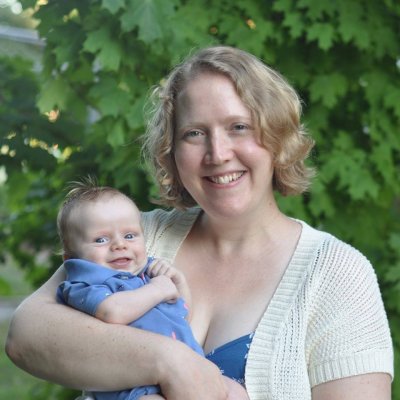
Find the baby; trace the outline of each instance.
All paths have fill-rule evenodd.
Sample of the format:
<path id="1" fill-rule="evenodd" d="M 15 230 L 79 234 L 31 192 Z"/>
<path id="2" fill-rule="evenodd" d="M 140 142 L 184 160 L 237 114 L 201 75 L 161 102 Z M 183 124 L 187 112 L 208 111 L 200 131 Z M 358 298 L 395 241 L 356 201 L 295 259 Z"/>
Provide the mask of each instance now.
<path id="1" fill-rule="evenodd" d="M 183 274 L 164 260 L 147 257 L 139 210 L 132 200 L 116 189 L 109 187 L 99 187 L 89 183 L 76 183 L 75 187 L 69 192 L 59 212 L 57 222 L 63 249 L 64 266 L 67 275 L 66 279 L 58 288 L 57 296 L 59 301 L 109 323 L 125 324 L 168 336 L 184 342 L 203 356 L 202 348 L 195 340 L 188 322 L 188 308 L 187 304 L 190 299 L 190 292 Z M 95 392 L 90 395 L 97 400 L 126 399 L 133 400 L 146 395 L 146 399 L 162 399 L 157 386 L 142 386 L 120 392 Z"/>

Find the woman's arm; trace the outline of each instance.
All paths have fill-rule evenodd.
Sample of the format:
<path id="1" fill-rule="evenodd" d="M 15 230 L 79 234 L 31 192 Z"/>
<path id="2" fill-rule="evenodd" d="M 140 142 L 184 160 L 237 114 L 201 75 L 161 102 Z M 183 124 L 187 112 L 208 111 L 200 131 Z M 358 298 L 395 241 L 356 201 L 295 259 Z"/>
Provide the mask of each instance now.
<path id="1" fill-rule="evenodd" d="M 391 398 L 391 376 L 383 373 L 370 373 L 336 380 L 321 384 L 314 387 L 312 391 L 312 400 L 318 400 L 390 400 Z"/>
<path id="2" fill-rule="evenodd" d="M 56 289 L 65 276 L 61 267 L 49 281 L 22 303 L 16 311 L 10 326 L 6 349 L 7 354 L 17 366 L 36 376 L 68 387 L 91 390 L 119 390 L 141 385 L 159 384 L 164 395 L 170 400 L 179 400 L 186 397 L 195 400 L 226 400 L 227 390 L 218 368 L 213 364 L 193 351 L 181 342 L 145 331 L 122 325 L 109 324 L 57 303 L 55 299 Z"/>

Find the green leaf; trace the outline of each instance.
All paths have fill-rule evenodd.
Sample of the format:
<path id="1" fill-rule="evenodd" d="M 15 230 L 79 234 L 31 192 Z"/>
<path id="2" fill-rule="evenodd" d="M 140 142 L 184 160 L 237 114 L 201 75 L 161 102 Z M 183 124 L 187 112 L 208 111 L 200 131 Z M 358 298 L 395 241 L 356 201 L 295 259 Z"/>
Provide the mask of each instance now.
<path id="1" fill-rule="evenodd" d="M 99 29 L 92 32 L 88 33 L 88 36 L 83 45 L 83 49 L 86 51 L 97 54 L 96 60 L 99 62 L 100 66 L 106 70 L 113 71 L 117 71 L 120 65 L 123 51 L 122 50 L 121 45 L 111 34 L 108 27 L 104 26 Z"/>
<path id="2" fill-rule="evenodd" d="M 125 0 L 102 0 L 102 7 L 106 9 L 112 14 L 116 14 L 119 10 L 125 6 Z"/>
<path id="3" fill-rule="evenodd" d="M 220 35 L 226 35 L 228 42 L 232 45 L 241 48 L 245 48 L 252 53 L 258 56 L 261 56 L 265 50 L 264 42 L 269 33 L 273 31 L 273 27 L 271 22 L 255 18 L 251 20 L 254 24 L 251 29 L 243 18 L 237 15 L 231 15 L 225 17 L 218 27 Z"/>
<path id="4" fill-rule="evenodd" d="M 118 71 L 120 66 L 121 60 L 123 54 L 120 45 L 116 42 L 110 40 L 110 41 L 104 43 L 102 48 L 95 59 L 100 63 L 104 70 L 113 71 Z"/>
<path id="5" fill-rule="evenodd" d="M 277 202 L 281 211 L 287 215 L 296 216 L 296 217 L 304 220 L 308 220 L 308 214 L 303 199 L 299 196 L 288 196 L 284 197 L 277 194 Z"/>
<path id="6" fill-rule="evenodd" d="M 373 147 L 371 154 L 371 159 L 375 164 L 377 168 L 381 175 L 388 184 L 394 185 L 398 182 L 396 173 L 395 164 L 392 153 L 392 148 L 387 141 L 382 141 Z"/>
<path id="7" fill-rule="evenodd" d="M 70 87 L 66 81 L 59 76 L 46 82 L 43 86 L 39 95 L 37 103 L 40 111 L 44 113 L 48 112 L 52 110 L 56 107 L 62 110 L 66 109 L 68 101 L 72 98 L 73 93 Z"/>
<path id="8" fill-rule="evenodd" d="M 130 95 L 127 91 L 120 89 L 117 81 L 111 77 L 100 80 L 90 91 L 89 96 L 94 99 L 94 101 L 97 105 L 99 112 L 104 116 L 110 116 L 117 117 L 118 115 L 125 114 L 128 109 L 130 102 Z"/>
<path id="9" fill-rule="evenodd" d="M 318 142 L 326 142 L 326 136 L 324 136 L 323 132 L 328 125 L 329 117 L 329 111 L 326 107 L 319 103 L 311 104 L 307 107 L 306 126 L 311 132 L 313 138 Z"/>
<path id="10" fill-rule="evenodd" d="M 307 37 L 308 41 L 312 41 L 317 40 L 319 47 L 323 50 L 327 50 L 332 47 L 335 35 L 334 29 L 332 25 L 324 23 L 316 23 L 312 25 L 307 29 Z"/>
<path id="11" fill-rule="evenodd" d="M 108 134 L 107 135 L 107 143 L 108 143 L 115 149 L 125 144 L 125 136 L 124 134 L 125 130 L 122 121 L 118 120 L 115 123 L 110 126 L 110 129 Z"/>
<path id="12" fill-rule="evenodd" d="M 400 232 L 398 233 L 393 233 L 390 235 L 389 244 L 392 249 L 396 252 L 397 252 L 400 257 Z M 400 274 L 400 271 L 399 272 Z"/>
<path id="13" fill-rule="evenodd" d="M 332 72 L 334 73 L 320 75 L 315 77 L 310 86 L 310 97 L 313 102 L 321 100 L 324 105 L 329 108 L 333 108 L 336 104 L 339 99 L 346 93 L 347 89 L 347 83 L 346 78 L 341 74 L 336 72 Z"/>
<path id="14" fill-rule="evenodd" d="M 284 19 L 284 26 L 288 27 L 290 31 L 291 37 L 295 39 L 300 37 L 303 33 L 305 29 L 305 26 L 302 15 L 298 13 L 286 13 Z"/>
<path id="15" fill-rule="evenodd" d="M 306 10 L 307 17 L 314 21 L 321 20 L 327 15 L 331 17 L 334 15 L 337 9 L 337 3 L 333 1 L 311 0 L 300 0 L 296 2 L 296 8 L 301 10 L 304 9 Z"/>
<path id="16" fill-rule="evenodd" d="M 93 53 L 97 53 L 98 50 L 102 48 L 104 42 L 109 42 L 110 40 L 110 34 L 107 26 L 103 26 L 98 29 L 88 33 L 87 35 L 87 39 L 85 41 L 83 45 L 83 49 L 88 52 Z"/>
<path id="17" fill-rule="evenodd" d="M 360 2 L 342 0 L 339 3 L 339 25 L 338 30 L 345 42 L 350 42 L 352 39 L 356 45 L 361 49 L 367 49 L 370 43 L 370 34 L 371 34 L 365 25 L 364 18 L 364 11 Z"/>
<path id="18" fill-rule="evenodd" d="M 131 129 L 135 129 L 142 128 L 144 123 L 143 120 L 144 108 L 146 100 L 146 99 L 147 98 L 143 97 L 136 100 L 133 105 L 129 107 L 129 111 L 126 113 L 126 117 L 128 124 Z"/>
<path id="19" fill-rule="evenodd" d="M 387 88 L 390 86 L 387 75 L 377 68 L 370 72 L 365 74 L 363 78 L 364 84 L 364 90 L 366 99 L 371 106 L 380 109 L 382 105 L 382 100 L 386 93 Z"/>
<path id="20" fill-rule="evenodd" d="M 395 83 L 390 84 L 392 85 L 387 85 L 385 92 L 385 95 L 383 101 L 384 101 L 384 105 L 388 108 L 393 109 L 394 113 L 398 120 L 400 120 L 400 89 L 399 87 L 400 83 L 398 80 L 397 84 Z"/>
<path id="21" fill-rule="evenodd" d="M 318 217 L 332 217 L 335 213 L 335 207 L 332 200 L 327 191 L 324 183 L 319 179 L 315 179 L 312 186 L 311 191 L 312 195 L 310 199 L 310 209 L 313 216 Z"/>
<path id="22" fill-rule="evenodd" d="M 173 28 L 171 41 L 168 41 L 167 45 L 170 50 L 172 64 L 179 62 L 187 53 L 189 48 L 195 46 L 205 46 L 211 44 L 213 39 L 212 38 L 209 31 L 210 27 L 215 25 L 213 20 L 210 20 L 210 16 L 204 10 L 204 4 L 200 1 L 192 1 L 184 4 L 179 7 L 170 18 L 170 24 Z M 190 25 L 186 22 L 190 20 Z M 196 14 L 196 18 L 192 17 Z"/>
<path id="23" fill-rule="evenodd" d="M 333 148 L 326 157 L 326 161 L 321 168 L 321 179 L 327 183 L 337 178 L 339 182 L 340 188 L 346 189 L 350 196 L 354 200 L 360 200 L 368 196 L 373 199 L 377 198 L 380 188 L 369 171 L 366 154 L 362 149 L 355 148 L 350 135 L 345 132 L 339 132 L 333 143 Z"/>
<path id="24" fill-rule="evenodd" d="M 390 55 L 392 57 L 398 56 L 398 40 L 390 26 L 385 25 L 386 18 L 384 18 L 381 25 L 373 24 L 373 30 L 374 34 L 371 40 L 375 46 L 373 47 L 375 51 L 376 57 L 381 58 L 386 55 Z"/>
<path id="25" fill-rule="evenodd" d="M 124 32 L 131 32 L 134 28 L 138 27 L 138 38 L 146 43 L 150 43 L 155 40 L 162 38 L 164 30 L 167 26 L 168 20 L 174 13 L 174 6 L 172 2 L 163 0 L 128 0 L 128 5 L 121 18 L 121 27 Z"/>
<path id="26" fill-rule="evenodd" d="M 294 4 L 293 0 L 275 0 L 273 3 L 272 8 L 276 11 L 283 12 L 287 12 L 293 9 L 294 5 Z"/>
<path id="27" fill-rule="evenodd" d="M 356 167 L 354 163 L 349 163 L 347 170 L 347 174 L 345 177 L 342 173 L 341 180 L 343 185 L 347 186 L 350 195 L 353 200 L 363 200 L 366 196 L 370 198 L 376 199 L 378 195 L 380 187 L 375 181 L 369 172 L 365 169 L 361 168 L 352 172 L 352 168 Z"/>
<path id="28" fill-rule="evenodd" d="M 399 283 L 400 281 L 400 263 L 399 263 L 390 267 L 385 276 L 386 280 L 389 282 L 394 282 Z"/>

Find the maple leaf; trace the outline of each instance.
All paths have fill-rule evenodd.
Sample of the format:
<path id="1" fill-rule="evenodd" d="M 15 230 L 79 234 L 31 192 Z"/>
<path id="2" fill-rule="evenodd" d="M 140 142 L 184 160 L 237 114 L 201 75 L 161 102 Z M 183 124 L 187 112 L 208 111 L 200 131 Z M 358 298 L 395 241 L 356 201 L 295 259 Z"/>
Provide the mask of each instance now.
<path id="1" fill-rule="evenodd" d="M 102 7 L 106 9 L 112 14 L 116 14 L 119 10 L 125 6 L 125 0 L 102 0 Z"/>
<path id="2" fill-rule="evenodd" d="M 129 32 L 138 27 L 138 38 L 146 43 L 150 43 L 155 40 L 160 39 L 163 35 L 165 25 L 174 12 L 174 7 L 173 2 L 161 0 L 129 0 L 126 9 L 121 18 L 121 26 L 123 31 Z"/>
<path id="3" fill-rule="evenodd" d="M 324 105 L 329 108 L 333 108 L 336 104 L 340 97 L 342 97 L 346 93 L 347 89 L 347 82 L 345 77 L 341 74 L 337 72 L 332 73 L 319 75 L 314 78 L 310 86 L 310 96 L 312 101 L 316 102 L 320 99 Z"/>
<path id="4" fill-rule="evenodd" d="M 102 115 L 107 116 L 111 116 L 116 117 L 119 115 L 123 115 L 127 110 L 129 106 L 130 100 L 130 96 L 128 92 L 120 89 L 117 80 L 110 77 L 108 77 L 101 80 L 90 90 L 89 95 L 96 103 L 98 109 Z"/>
<path id="5" fill-rule="evenodd" d="M 83 44 L 83 50 L 93 53 L 97 55 L 96 59 L 101 67 L 107 70 L 114 71 L 118 70 L 121 61 L 122 55 L 122 51 L 121 46 L 112 36 L 110 32 L 108 27 L 102 27 L 94 31 L 88 33 L 85 41 Z"/>
<path id="6" fill-rule="evenodd" d="M 58 78 L 48 80 L 43 86 L 39 96 L 37 104 L 41 112 L 45 113 L 48 112 L 56 107 L 63 111 L 66 107 L 73 93 L 70 87 L 65 80 L 60 77 L 56 77 Z"/>
<path id="7" fill-rule="evenodd" d="M 316 23 L 311 25 L 307 30 L 307 39 L 310 41 L 317 40 L 319 47 L 324 50 L 327 50 L 332 47 L 335 35 L 335 31 L 332 25 L 325 23 Z"/>

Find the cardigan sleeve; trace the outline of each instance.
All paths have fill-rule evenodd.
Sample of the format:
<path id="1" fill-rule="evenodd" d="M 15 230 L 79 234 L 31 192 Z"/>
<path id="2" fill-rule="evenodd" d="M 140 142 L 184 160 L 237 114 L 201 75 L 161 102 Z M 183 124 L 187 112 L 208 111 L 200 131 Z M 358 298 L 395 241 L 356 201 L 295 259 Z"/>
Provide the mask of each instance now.
<path id="1" fill-rule="evenodd" d="M 389 373 L 393 378 L 393 349 L 388 322 L 375 273 L 371 264 L 359 251 L 331 236 L 323 245 L 315 264 L 315 274 L 314 301 L 311 309 L 307 344 L 309 363 L 309 375 L 311 386 L 336 379 L 373 372 L 380 372 Z"/>

